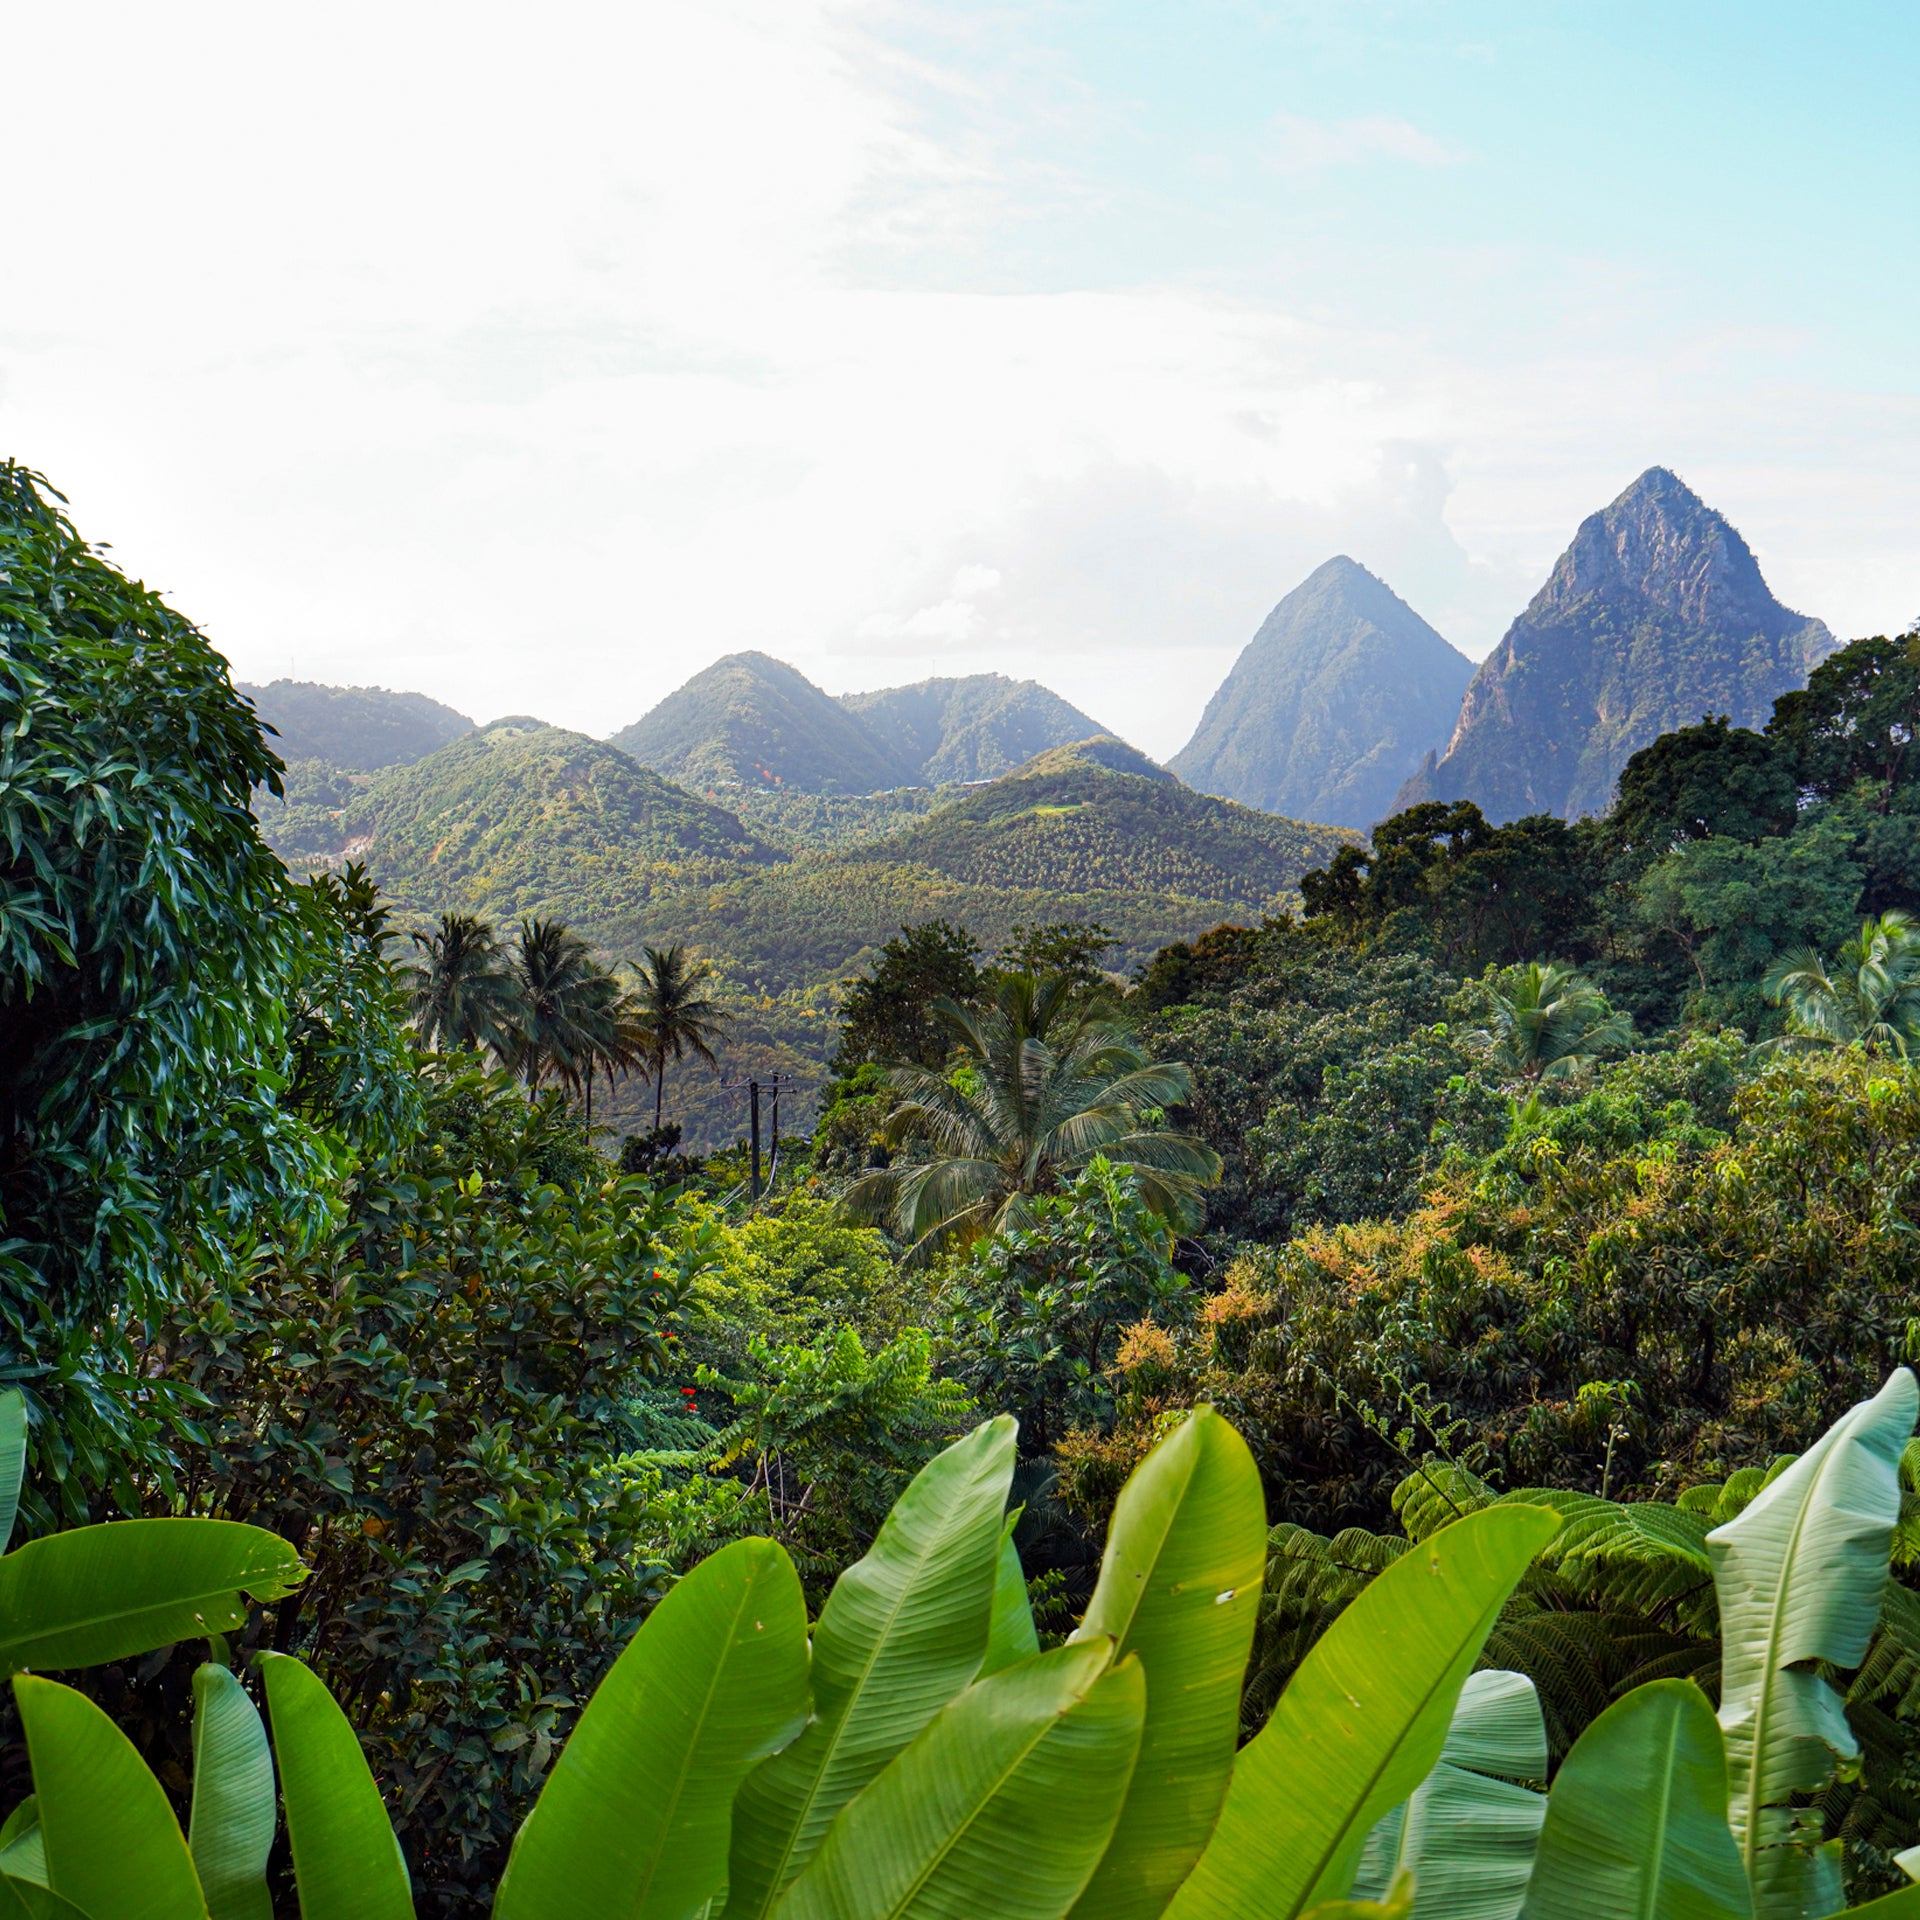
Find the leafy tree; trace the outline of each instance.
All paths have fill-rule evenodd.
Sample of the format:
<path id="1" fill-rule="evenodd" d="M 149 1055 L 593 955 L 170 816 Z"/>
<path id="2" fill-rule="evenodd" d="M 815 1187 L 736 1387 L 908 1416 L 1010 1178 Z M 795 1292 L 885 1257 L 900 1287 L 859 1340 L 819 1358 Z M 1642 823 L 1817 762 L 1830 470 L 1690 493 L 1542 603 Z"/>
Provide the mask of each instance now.
<path id="1" fill-rule="evenodd" d="M 1109 983 L 1099 961 L 1118 944 L 1112 931 L 1098 922 L 1064 921 L 1016 925 L 1011 939 L 995 958 L 993 971 L 1003 974 L 1061 973 L 1070 976 L 1082 990 L 1104 990 Z"/>
<path id="2" fill-rule="evenodd" d="M 903 1098 L 885 1125 L 889 1142 L 921 1142 L 930 1157 L 919 1164 L 871 1171 L 850 1185 L 846 1198 L 858 1217 L 885 1221 L 915 1259 L 942 1244 L 1027 1225 L 1035 1198 L 1054 1192 L 1099 1155 L 1136 1177 L 1143 1200 L 1163 1218 L 1197 1225 L 1200 1189 L 1220 1177 L 1220 1158 L 1196 1138 L 1155 1128 L 1150 1117 L 1185 1098 L 1192 1080 L 1183 1064 L 1153 1061 L 1134 1035 L 1087 1000 L 1069 975 L 1002 978 L 985 1012 L 942 1000 L 932 1010 L 950 1035 L 960 1067 L 949 1077 L 906 1063 L 890 1069 L 891 1084 Z"/>
<path id="3" fill-rule="evenodd" d="M 868 976 L 849 987 L 842 1009 L 842 1031 L 833 1071 L 844 1079 L 868 1062 L 908 1062 L 934 1071 L 944 1063 L 951 1036 L 931 1011 L 938 1000 L 969 1004 L 980 994 L 979 945 L 970 934 L 938 918 L 904 928 L 884 945 Z"/>
<path id="4" fill-rule="evenodd" d="M 1188 1317 L 1188 1280 L 1171 1266 L 1168 1224 L 1143 1198 L 1136 1179 L 1097 1157 L 1056 1195 L 1034 1201 L 1026 1223 L 980 1240 L 944 1275 L 942 1344 L 946 1366 L 983 1408 L 1018 1417 L 1023 1454 L 1044 1455 L 1074 1428 L 1104 1429 L 1112 1421 L 1114 1365 L 1125 1340 L 1151 1340 L 1155 1329 Z"/>
<path id="5" fill-rule="evenodd" d="M 1620 775 L 1616 800 L 1607 820 L 1608 838 L 1651 859 L 1681 842 L 1721 836 L 1749 842 L 1792 830 L 1799 793 L 1793 766 L 1777 742 L 1748 729 L 1732 727 L 1726 716 L 1705 716 L 1698 725 L 1672 730 L 1632 755 Z"/>
<path id="6" fill-rule="evenodd" d="M 713 1047 L 727 1021 L 719 1003 L 705 991 L 713 970 L 704 962 L 691 962 L 682 946 L 645 949 L 633 998 L 635 1027 L 643 1034 L 655 1081 L 655 1127 L 661 1126 L 667 1061 L 678 1061 L 690 1054 L 719 1070 Z"/>
<path id="7" fill-rule="evenodd" d="M 1872 788 L 1875 811 L 1888 813 L 1899 790 L 1920 784 L 1920 751 L 1914 744 L 1920 729 L 1920 629 L 1897 638 L 1877 637 L 1854 641 L 1814 668 L 1805 687 L 1778 698 L 1766 732 L 1790 757 L 1800 786 L 1810 794 L 1833 799 L 1866 782 Z"/>
<path id="8" fill-rule="evenodd" d="M 164 1301 L 188 1256 L 223 1261 L 230 1228 L 298 1197 L 316 1163 L 276 1099 L 285 1035 L 282 1004 L 298 968 L 302 920 L 286 876 L 259 838 L 248 805 L 254 787 L 275 785 L 279 768 L 219 656 L 190 622 L 113 568 L 79 536 L 47 482 L 11 462 L 0 464 L 0 1348 L 6 1366 L 35 1368 L 75 1328 L 84 1351 L 88 1325 L 126 1301 Z"/>
<path id="9" fill-rule="evenodd" d="M 1609 1008 L 1604 996 L 1575 970 L 1553 963 L 1534 962 L 1489 982 L 1490 1026 L 1470 1036 L 1500 1074 L 1535 1086 L 1562 1078 L 1606 1052 L 1625 1047 L 1633 1034 L 1630 1020 Z"/>
<path id="10" fill-rule="evenodd" d="M 1841 948 L 1834 968 L 1809 948 L 1782 955 L 1766 974 L 1762 989 L 1771 1003 L 1787 1005 L 1789 1039 L 1907 1058 L 1920 1046 L 1920 929 L 1912 915 L 1896 910 L 1867 920 Z"/>
<path id="11" fill-rule="evenodd" d="M 411 1013 L 428 1047 L 486 1049 L 503 1058 L 513 1053 L 522 1011 L 520 985 L 512 962 L 491 926 L 473 915 L 445 914 L 433 933 L 413 932 L 412 939 L 424 957 L 412 973 Z"/>

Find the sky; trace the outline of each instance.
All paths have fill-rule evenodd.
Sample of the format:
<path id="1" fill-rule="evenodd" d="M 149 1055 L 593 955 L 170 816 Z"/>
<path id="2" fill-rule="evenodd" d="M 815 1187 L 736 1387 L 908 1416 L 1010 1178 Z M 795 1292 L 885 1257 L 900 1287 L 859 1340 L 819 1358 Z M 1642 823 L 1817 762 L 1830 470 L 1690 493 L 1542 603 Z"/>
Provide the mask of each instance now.
<path id="1" fill-rule="evenodd" d="M 747 0 L 266 6 L 67 0 L 8 18 L 10 188 L 0 269 L 0 450 L 49 476 L 86 532 L 203 626 L 238 674 L 420 689 L 479 719 L 522 712 L 604 736 L 727 651 L 772 652 L 837 692 L 982 670 L 1040 679 L 1156 756 L 1173 754 L 1269 607 L 1331 553 L 1351 553 L 1473 657 L 1492 648 L 1579 524 L 1651 464 L 1671 466 L 1748 537 L 1776 594 L 1846 636 L 1903 627 L 1920 612 L 1920 7 L 1774 0 L 1180 0 Z"/>

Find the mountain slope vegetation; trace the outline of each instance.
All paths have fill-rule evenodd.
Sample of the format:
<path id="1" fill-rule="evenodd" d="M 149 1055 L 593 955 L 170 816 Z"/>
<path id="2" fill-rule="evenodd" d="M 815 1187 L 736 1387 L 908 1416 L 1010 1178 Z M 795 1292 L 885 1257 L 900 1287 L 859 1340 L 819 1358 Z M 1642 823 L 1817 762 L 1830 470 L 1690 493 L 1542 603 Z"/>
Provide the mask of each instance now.
<path id="1" fill-rule="evenodd" d="M 1474 666 L 1381 581 L 1347 556 L 1328 560 L 1275 606 L 1209 703 L 1194 736 L 1170 764 L 1193 787 L 1272 812 L 1362 829 L 1389 812 L 1400 785 L 1451 733 Z"/>
<path id="2" fill-rule="evenodd" d="M 1447 752 L 1408 780 L 1395 803 L 1399 810 L 1427 800 L 1472 800 L 1496 823 L 1540 812 L 1572 818 L 1605 810 L 1628 758 L 1663 733 L 1717 713 L 1748 729 L 1765 725 L 1776 698 L 1797 687 L 1836 644 L 1824 623 L 1787 609 L 1768 591 L 1750 548 L 1733 527 L 1668 470 L 1654 467 L 1582 525 L 1545 584 L 1473 677 Z"/>
<path id="3" fill-rule="evenodd" d="M 418 913 L 475 912 L 501 920 L 532 913 L 563 916 L 587 929 L 637 904 L 783 858 L 723 809 L 709 805 L 604 743 L 528 718 L 508 718 L 371 782 L 342 817 L 342 851 L 358 854 L 399 906 Z"/>
<path id="4" fill-rule="evenodd" d="M 875 739 L 861 720 L 792 667 L 763 653 L 746 652 L 725 656 L 674 691 L 637 722 L 612 735 L 610 743 L 642 765 L 700 792 L 715 793 L 734 788 L 789 788 L 829 794 L 864 794 L 914 782 L 915 776 Z"/>
<path id="5" fill-rule="evenodd" d="M 997 673 L 953 678 L 934 678 L 909 686 L 843 695 L 840 703 L 863 721 L 872 735 L 914 779 L 925 784 L 990 780 L 1017 769 L 1041 751 L 1105 732 L 1097 722 L 1036 681 L 1014 681 Z"/>
<path id="6" fill-rule="evenodd" d="M 285 762 L 320 760 L 339 770 L 368 772 L 416 761 L 474 730 L 472 719 L 422 694 L 374 687 L 340 687 L 282 679 L 265 685 L 236 684 L 235 691 L 252 702 L 258 717 L 278 735 L 269 743 Z"/>

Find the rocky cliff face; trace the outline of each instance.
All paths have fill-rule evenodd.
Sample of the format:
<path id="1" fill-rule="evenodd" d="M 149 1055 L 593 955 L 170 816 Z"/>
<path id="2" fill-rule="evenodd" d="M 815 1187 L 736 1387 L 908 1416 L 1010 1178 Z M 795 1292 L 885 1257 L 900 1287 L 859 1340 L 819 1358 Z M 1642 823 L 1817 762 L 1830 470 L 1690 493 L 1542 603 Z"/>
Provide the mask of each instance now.
<path id="1" fill-rule="evenodd" d="M 1778 695 L 1798 685 L 1836 643 L 1823 623 L 1781 606 L 1767 588 L 1751 551 L 1736 530 L 1669 471 L 1655 467 L 1582 525 L 1545 584 L 1473 677 L 1447 750 L 1408 780 L 1395 801 L 1398 809 L 1426 800 L 1470 799 L 1497 822 L 1544 811 L 1572 818 L 1606 809 L 1625 760 L 1662 732 L 1723 713 L 1740 726 L 1763 726 Z"/>
<path id="2" fill-rule="evenodd" d="M 1193 738 L 1169 764 L 1181 778 L 1200 790 L 1292 818 L 1363 828 L 1389 813 L 1400 785 L 1451 733 L 1473 665 L 1373 574 L 1343 555 L 1328 561 L 1276 606 L 1213 697 Z"/>

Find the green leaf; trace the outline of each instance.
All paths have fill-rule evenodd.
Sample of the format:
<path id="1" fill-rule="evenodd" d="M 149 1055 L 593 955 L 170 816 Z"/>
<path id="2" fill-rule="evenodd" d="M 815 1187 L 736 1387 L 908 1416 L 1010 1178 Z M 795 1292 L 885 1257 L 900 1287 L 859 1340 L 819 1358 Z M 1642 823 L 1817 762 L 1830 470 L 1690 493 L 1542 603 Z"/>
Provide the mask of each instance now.
<path id="1" fill-rule="evenodd" d="M 1725 1735 L 1731 1819 L 1761 1920 L 1806 1920 L 1838 1910 L 1843 1901 L 1837 1846 L 1810 1844 L 1791 1799 L 1825 1786 L 1840 1759 L 1858 1752 L 1840 1693 L 1807 1665 L 1819 1660 L 1847 1670 L 1861 1665 L 1879 1615 L 1892 1535 L 1900 1510 L 1899 1465 L 1920 1401 L 1913 1375 L 1903 1367 L 1874 1398 L 1852 1409 L 1730 1521 L 1707 1536 L 1719 1602 L 1723 1652 L 1719 1723 Z"/>
<path id="2" fill-rule="evenodd" d="M 415 1920 L 406 1865 L 356 1734 L 323 1683 L 296 1658 L 268 1652 L 260 1657 L 281 1782 L 302 1920 Z"/>
<path id="3" fill-rule="evenodd" d="M 213 1519 L 168 1518 L 111 1522 L 36 1539 L 0 1559 L 0 1673 L 90 1666 L 241 1626 L 245 1619 L 244 1593 L 264 1602 L 283 1597 L 306 1572 L 290 1544 L 259 1528 Z"/>
<path id="4" fill-rule="evenodd" d="M 778 1920 L 1057 1920 L 1079 1895 L 1115 1828 L 1140 1741 L 1147 1685 L 1137 1660 L 1112 1668 L 1112 1643 L 1104 1638 L 1061 1647 L 979 1682 L 946 1706 L 923 1732 L 837 1819 L 818 1852 L 774 1910 Z"/>
<path id="5" fill-rule="evenodd" d="M 1256 1465 L 1240 1435 L 1210 1407 L 1200 1407 L 1165 1438 L 1130 1477 L 1117 1502 L 1096 1590 L 1076 1639 L 1111 1634 L 1122 1657 L 1137 1653 L 1146 1671 L 1147 1704 L 1139 1764 L 1113 1841 L 1075 1910 L 1088 1920 L 1147 1920 L 1162 1912 L 1208 1842 L 1226 1793 L 1238 1736 L 1241 1689 L 1256 1622 L 1267 1547 L 1264 1494 Z"/>
<path id="6" fill-rule="evenodd" d="M 1720 1730 L 1704 1695 L 1689 1681 L 1661 1680 L 1636 1688 L 1593 1721 L 1563 1762 L 1550 1794 L 1523 1916 L 1533 1920 L 1746 1920 L 1753 1907 L 1741 1856 L 1727 1823 L 1727 1772 Z"/>
<path id="7" fill-rule="evenodd" d="M 28 1422 L 24 1396 L 17 1388 L 0 1396 L 0 1554 L 4 1552 L 13 1535 L 26 1462 Z"/>
<path id="8" fill-rule="evenodd" d="M 1546 1779 L 1549 1743 L 1534 1683 L 1523 1674 L 1484 1669 L 1467 1676 L 1438 1763 L 1403 1807 L 1395 1809 L 1370 1833 L 1353 1892 L 1370 1900 L 1388 1899 L 1401 1873 L 1412 1875 L 1415 1920 L 1514 1920 L 1525 1900 L 1538 1835 L 1546 1809 L 1546 1796 L 1518 1782 Z"/>
<path id="9" fill-rule="evenodd" d="M 88 1912 L 116 1920 L 204 1920 L 205 1907 L 190 1855 L 164 1791 L 125 1736 L 99 1708 L 76 1691 L 39 1677 L 17 1676 L 13 1688 L 28 1745 L 51 1890 Z"/>
<path id="10" fill-rule="evenodd" d="M 662 1600 L 597 1688 L 518 1836 L 492 1912 L 502 1920 L 690 1920 L 725 1882 L 732 1799 L 749 1768 L 795 1737 L 808 1715 L 807 1612 L 798 1579 L 784 1549 L 772 1541 L 748 1538 L 704 1560 Z"/>
<path id="11" fill-rule="evenodd" d="M 43 1886 L 47 1883 L 44 1837 L 40 1830 L 37 1799 L 30 1794 L 13 1811 L 0 1829 L 0 1875 L 31 1881 Z"/>
<path id="12" fill-rule="evenodd" d="M 983 1676 L 1004 1670 L 1041 1650 L 1033 1618 L 1023 1566 L 1012 1536 L 1019 1516 L 1017 1509 L 1003 1524 L 990 1622 L 988 1648 L 981 1670 Z"/>
<path id="13" fill-rule="evenodd" d="M 1239 1753 L 1214 1838 L 1168 1909 L 1179 1920 L 1289 1920 L 1312 1906 L 1346 1896 L 1367 1834 L 1384 1813 L 1410 1795 L 1438 1760 L 1459 1694 L 1504 1601 L 1559 1522 L 1544 1509 L 1497 1505 L 1467 1516 L 1418 1543 L 1370 1582 L 1321 1636 L 1286 1688 L 1263 1730 Z"/>
<path id="14" fill-rule="evenodd" d="M 83 1910 L 32 1880 L 0 1875 L 0 1920 L 92 1920 Z"/>
<path id="15" fill-rule="evenodd" d="M 813 1720 L 799 1739 L 751 1773 L 735 1801 L 726 1920 L 760 1920 L 814 1853 L 835 1816 L 975 1677 L 986 1653 L 1004 1510 L 1014 1460 L 1015 1422 L 1004 1415 L 977 1428 L 924 1467 L 897 1502 L 867 1556 L 840 1576 L 822 1612 L 812 1644 Z"/>
<path id="16" fill-rule="evenodd" d="M 1309 1910 L 1303 1920 L 1407 1920 L 1414 1907 L 1416 1889 L 1413 1875 L 1403 1868 L 1394 1878 L 1381 1899 L 1355 1897 L 1323 1903 Z"/>
<path id="17" fill-rule="evenodd" d="M 208 1661 L 194 1674 L 193 1780 L 189 1843 L 211 1920 L 274 1920 L 265 1872 L 277 1825 L 275 1777 L 266 1731 L 259 1714 L 238 1678 L 226 1667 Z"/>

